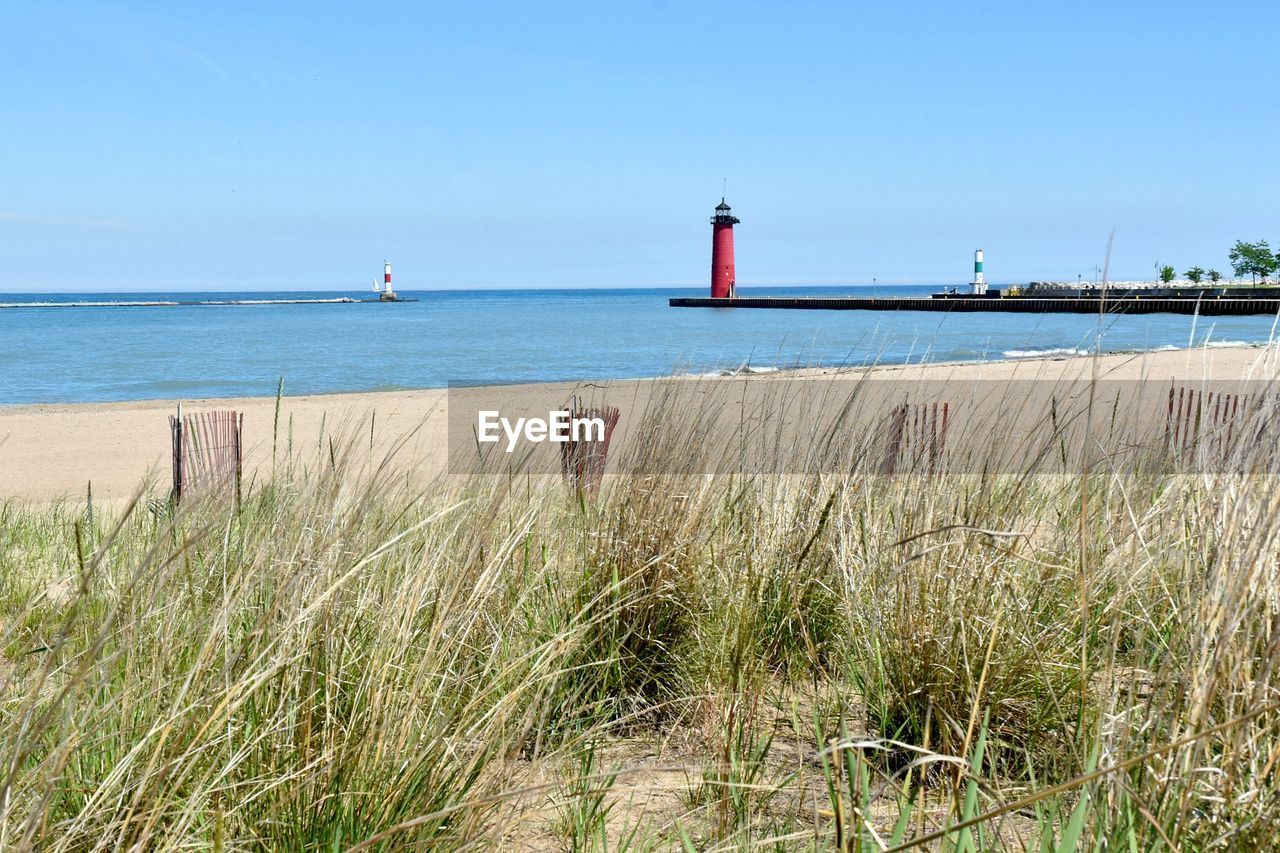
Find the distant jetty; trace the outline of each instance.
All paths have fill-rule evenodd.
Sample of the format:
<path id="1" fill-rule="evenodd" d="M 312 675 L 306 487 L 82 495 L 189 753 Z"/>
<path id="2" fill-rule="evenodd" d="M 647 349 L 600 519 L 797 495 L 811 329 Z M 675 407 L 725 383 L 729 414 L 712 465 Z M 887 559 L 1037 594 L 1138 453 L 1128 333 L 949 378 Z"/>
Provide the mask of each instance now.
<path id="1" fill-rule="evenodd" d="M 175 300 L 100 300 L 0 302 L 0 309 L 37 308 L 144 308 L 167 307 L 219 306 L 309 305 L 314 304 L 375 304 L 391 302 L 418 302 L 417 298 L 405 298 L 397 295 L 392 298 L 379 297 L 358 299 L 349 297 L 319 298 L 235 299 Z"/>
<path id="2" fill-rule="evenodd" d="M 1280 312 L 1280 296 L 1244 298 L 1224 295 L 1178 296 L 1171 297 L 1083 295 L 1050 297 L 1022 296 L 936 294 L 931 297 L 778 297 L 774 296 L 723 298 L 705 297 L 674 297 L 669 300 L 670 307 L 893 311 L 1042 313 L 1109 314 L 1151 314 L 1164 313 L 1211 316 L 1273 315 Z"/>

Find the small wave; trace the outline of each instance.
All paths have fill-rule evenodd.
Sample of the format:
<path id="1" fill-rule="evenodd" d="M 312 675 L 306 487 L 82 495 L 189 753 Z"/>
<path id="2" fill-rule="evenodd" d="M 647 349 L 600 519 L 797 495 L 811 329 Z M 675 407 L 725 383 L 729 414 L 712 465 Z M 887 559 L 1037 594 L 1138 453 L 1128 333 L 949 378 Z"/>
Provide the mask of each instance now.
<path id="1" fill-rule="evenodd" d="M 1043 358 L 1057 356 L 1077 356 L 1090 354 L 1087 350 L 1069 347 L 1051 348 L 1039 350 L 1006 350 L 1001 353 L 1004 358 Z"/>
<path id="2" fill-rule="evenodd" d="M 775 366 L 756 366 L 744 365 L 736 368 L 726 368 L 700 372 L 691 372 L 687 371 L 675 374 L 681 378 L 699 379 L 766 374 L 777 372 L 783 369 Z"/>
<path id="3" fill-rule="evenodd" d="M 713 375 L 726 376 L 756 375 L 777 372 L 780 368 L 773 366 L 756 366 L 744 365 L 739 367 L 724 369 Z"/>
<path id="4" fill-rule="evenodd" d="M 1211 348 L 1229 348 L 1252 347 L 1257 347 L 1261 345 L 1255 341 L 1208 341 L 1203 344 L 1204 347 Z"/>

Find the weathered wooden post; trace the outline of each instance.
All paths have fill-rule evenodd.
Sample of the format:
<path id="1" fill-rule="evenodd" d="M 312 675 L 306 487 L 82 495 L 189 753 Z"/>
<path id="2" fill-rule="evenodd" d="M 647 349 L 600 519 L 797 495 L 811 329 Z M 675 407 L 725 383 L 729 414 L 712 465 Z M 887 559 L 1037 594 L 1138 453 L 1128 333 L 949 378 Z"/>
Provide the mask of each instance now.
<path id="1" fill-rule="evenodd" d="M 614 430 L 620 418 L 619 408 L 610 406 L 579 408 L 575 399 L 571 404 L 570 417 L 571 434 L 566 442 L 561 445 L 561 463 L 562 473 L 574 491 L 595 492 L 601 484 L 606 467 L 609 447 Z M 589 427 L 584 440 L 580 440 L 572 433 L 576 421 L 598 419 L 604 424 L 603 434 L 599 440 L 592 440 Z"/>
<path id="2" fill-rule="evenodd" d="M 184 480 L 183 459 L 183 420 L 182 405 L 180 401 L 177 405 L 177 413 L 176 417 L 171 416 L 172 465 L 173 469 L 173 497 L 175 502 L 180 502 L 182 497 Z"/>
<path id="3" fill-rule="evenodd" d="M 243 413 L 238 413 L 231 413 L 234 430 L 235 474 L 235 491 L 236 507 L 238 511 L 241 504 L 242 458 L 242 445 Z"/>

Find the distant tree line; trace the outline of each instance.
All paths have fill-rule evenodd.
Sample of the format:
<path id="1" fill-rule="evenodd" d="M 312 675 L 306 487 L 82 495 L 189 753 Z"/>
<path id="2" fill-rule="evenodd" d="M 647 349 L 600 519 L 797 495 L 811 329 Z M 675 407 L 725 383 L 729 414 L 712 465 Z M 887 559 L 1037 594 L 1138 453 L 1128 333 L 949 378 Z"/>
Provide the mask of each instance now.
<path id="1" fill-rule="evenodd" d="M 1268 277 L 1280 270 L 1280 252 L 1273 253 L 1267 241 L 1263 239 L 1253 243 L 1237 240 L 1228 254 L 1234 274 L 1238 278 L 1249 276 L 1255 285 L 1260 282 L 1265 285 Z M 1206 277 L 1215 284 L 1221 280 L 1221 273 L 1214 269 L 1206 270 L 1198 266 L 1194 266 L 1182 273 L 1186 278 L 1198 286 Z M 1175 274 L 1171 266 L 1165 266 L 1160 269 L 1160 279 L 1166 284 L 1173 280 Z"/>

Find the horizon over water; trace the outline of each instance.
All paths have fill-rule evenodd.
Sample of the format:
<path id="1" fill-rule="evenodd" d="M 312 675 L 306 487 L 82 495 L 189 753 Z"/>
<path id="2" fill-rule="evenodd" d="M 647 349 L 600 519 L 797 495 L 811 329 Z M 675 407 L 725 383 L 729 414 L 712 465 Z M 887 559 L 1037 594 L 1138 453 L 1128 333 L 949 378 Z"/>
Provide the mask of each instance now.
<path id="1" fill-rule="evenodd" d="M 705 294 L 705 287 L 672 288 L 406 291 L 400 294 L 422 301 L 390 304 L 244 304 L 162 306 L 66 307 L 71 302 L 163 302 L 370 298 L 368 291 L 334 291 L 2 294 L 0 313 L 0 404 L 65 403 L 274 395 L 281 375 L 288 395 L 400 390 L 446 386 L 449 382 L 492 383 L 653 377 L 677 373 L 708 373 L 747 365 L 759 369 L 852 364 L 954 361 L 1082 353 L 1092 350 L 1099 325 L 1096 315 L 1012 314 L 669 308 L 668 297 Z M 1100 345 L 1104 351 L 1135 351 L 1188 346 L 1194 329 L 1194 345 L 1266 342 L 1276 320 L 1270 316 L 1198 318 L 1158 314 L 1106 316 Z M 935 284 L 831 287 L 752 287 L 742 296 L 821 290 L 824 295 L 927 295 L 939 289 Z"/>

